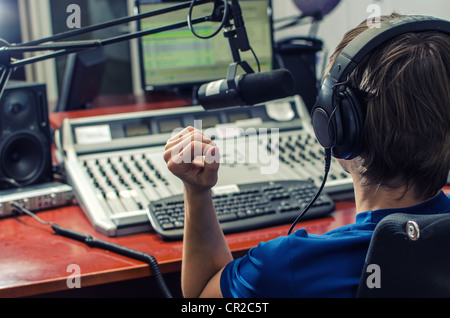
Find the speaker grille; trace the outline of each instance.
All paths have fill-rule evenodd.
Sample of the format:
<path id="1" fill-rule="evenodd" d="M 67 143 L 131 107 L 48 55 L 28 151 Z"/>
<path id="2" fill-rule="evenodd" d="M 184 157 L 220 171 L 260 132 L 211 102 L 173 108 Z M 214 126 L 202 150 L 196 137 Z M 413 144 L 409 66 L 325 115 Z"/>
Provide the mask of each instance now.
<path id="1" fill-rule="evenodd" d="M 44 150 L 49 146 L 35 135 L 27 133 L 13 134 L 5 143 L 1 157 L 1 165 L 6 177 L 10 178 L 21 184 L 31 184 L 39 178 L 43 172 L 45 167 L 45 163 L 48 158 Z"/>
<path id="2" fill-rule="evenodd" d="M 13 90 L 5 94 L 2 105 L 3 121 L 5 125 L 4 129 L 17 130 L 23 129 L 27 127 L 30 123 L 30 121 L 36 121 L 35 111 L 37 108 L 37 102 L 38 102 L 31 91 L 27 89 L 21 89 L 19 90 Z"/>
<path id="3" fill-rule="evenodd" d="M 48 182 L 52 182 L 53 178 L 51 156 L 51 140 L 47 105 L 46 88 L 44 84 L 17 82 L 12 81 L 8 84 L 0 101 L 0 189 L 19 187 Z"/>

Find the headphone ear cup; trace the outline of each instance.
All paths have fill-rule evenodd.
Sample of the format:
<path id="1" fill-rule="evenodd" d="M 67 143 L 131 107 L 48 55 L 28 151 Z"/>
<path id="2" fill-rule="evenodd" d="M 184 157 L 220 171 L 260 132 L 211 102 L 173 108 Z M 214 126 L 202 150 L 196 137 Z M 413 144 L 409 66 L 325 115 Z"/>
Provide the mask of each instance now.
<path id="1" fill-rule="evenodd" d="M 322 86 L 312 110 L 311 114 L 312 124 L 316 138 L 323 148 L 333 148 L 336 140 L 336 133 L 334 123 L 334 119 L 332 115 L 332 107 L 335 95 L 332 88 L 334 83 L 329 77 L 325 77 Z"/>
<path id="2" fill-rule="evenodd" d="M 335 145 L 332 149 L 332 155 L 337 158 L 342 159 L 351 159 L 359 155 L 361 151 L 363 142 L 364 113 L 359 100 L 359 99 L 351 87 L 347 87 L 339 93 L 339 105 L 335 115 L 336 121 L 335 120 L 336 130 L 336 141 Z"/>

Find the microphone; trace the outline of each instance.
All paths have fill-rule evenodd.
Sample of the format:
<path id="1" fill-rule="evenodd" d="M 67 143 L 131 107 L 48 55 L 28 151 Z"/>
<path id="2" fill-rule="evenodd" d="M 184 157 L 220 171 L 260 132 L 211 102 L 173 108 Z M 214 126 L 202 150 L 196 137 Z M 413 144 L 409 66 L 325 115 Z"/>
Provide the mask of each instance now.
<path id="1" fill-rule="evenodd" d="M 294 94 L 294 80 L 292 75 L 287 69 L 278 69 L 272 71 L 246 74 L 235 77 L 230 83 L 225 79 L 212 82 L 201 85 L 197 93 L 198 102 L 206 110 L 239 106 L 251 106 L 265 102 L 290 96 Z"/>

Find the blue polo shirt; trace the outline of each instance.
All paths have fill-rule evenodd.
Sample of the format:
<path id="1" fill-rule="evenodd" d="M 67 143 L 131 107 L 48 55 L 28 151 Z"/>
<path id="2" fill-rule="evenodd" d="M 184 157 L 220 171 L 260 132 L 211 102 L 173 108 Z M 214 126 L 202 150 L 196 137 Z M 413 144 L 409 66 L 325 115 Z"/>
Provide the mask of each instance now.
<path id="1" fill-rule="evenodd" d="M 258 246 L 253 248 L 243 257 L 230 262 L 225 268 L 221 276 L 220 284 L 222 293 L 224 298 L 243 297 L 281 297 L 285 298 L 300 297 L 354 297 L 358 286 L 370 240 L 376 225 L 383 217 L 393 213 L 427 214 L 440 213 L 450 213 L 450 199 L 442 191 L 438 196 L 424 203 L 411 207 L 400 209 L 387 209 L 358 213 L 354 224 L 341 227 L 321 235 L 308 234 L 305 229 L 300 229 L 287 236 L 279 237 L 267 242 L 261 242 Z"/>

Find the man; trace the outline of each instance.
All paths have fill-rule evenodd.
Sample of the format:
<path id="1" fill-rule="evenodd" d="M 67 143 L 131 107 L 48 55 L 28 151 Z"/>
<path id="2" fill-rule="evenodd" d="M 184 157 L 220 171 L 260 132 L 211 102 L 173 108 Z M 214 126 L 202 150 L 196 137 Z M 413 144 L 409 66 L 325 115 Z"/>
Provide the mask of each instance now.
<path id="1" fill-rule="evenodd" d="M 366 113 L 364 135 L 364 150 L 352 160 L 338 160 L 353 179 L 357 215 L 355 223 L 321 235 L 310 235 L 302 228 L 287 236 L 262 243 L 237 260 L 233 259 L 216 217 L 210 191 L 217 181 L 218 161 L 218 150 L 215 143 L 191 126 L 168 141 L 164 155 L 169 170 L 183 181 L 185 190 L 185 222 L 182 273 L 182 288 L 185 297 L 353 297 L 356 292 L 368 247 L 375 226 L 386 215 L 397 212 L 422 214 L 450 212 L 450 199 L 440 190 L 445 184 L 449 170 L 450 152 L 450 36 L 439 32 L 421 32 L 400 35 L 372 52 L 358 65 L 349 78 L 351 85 L 365 94 Z M 330 66 L 348 43 L 368 27 L 364 23 L 347 33 L 330 60 Z M 204 161 L 195 160 L 193 148 L 202 149 Z M 395 14 L 380 20 L 395 18 Z"/>

